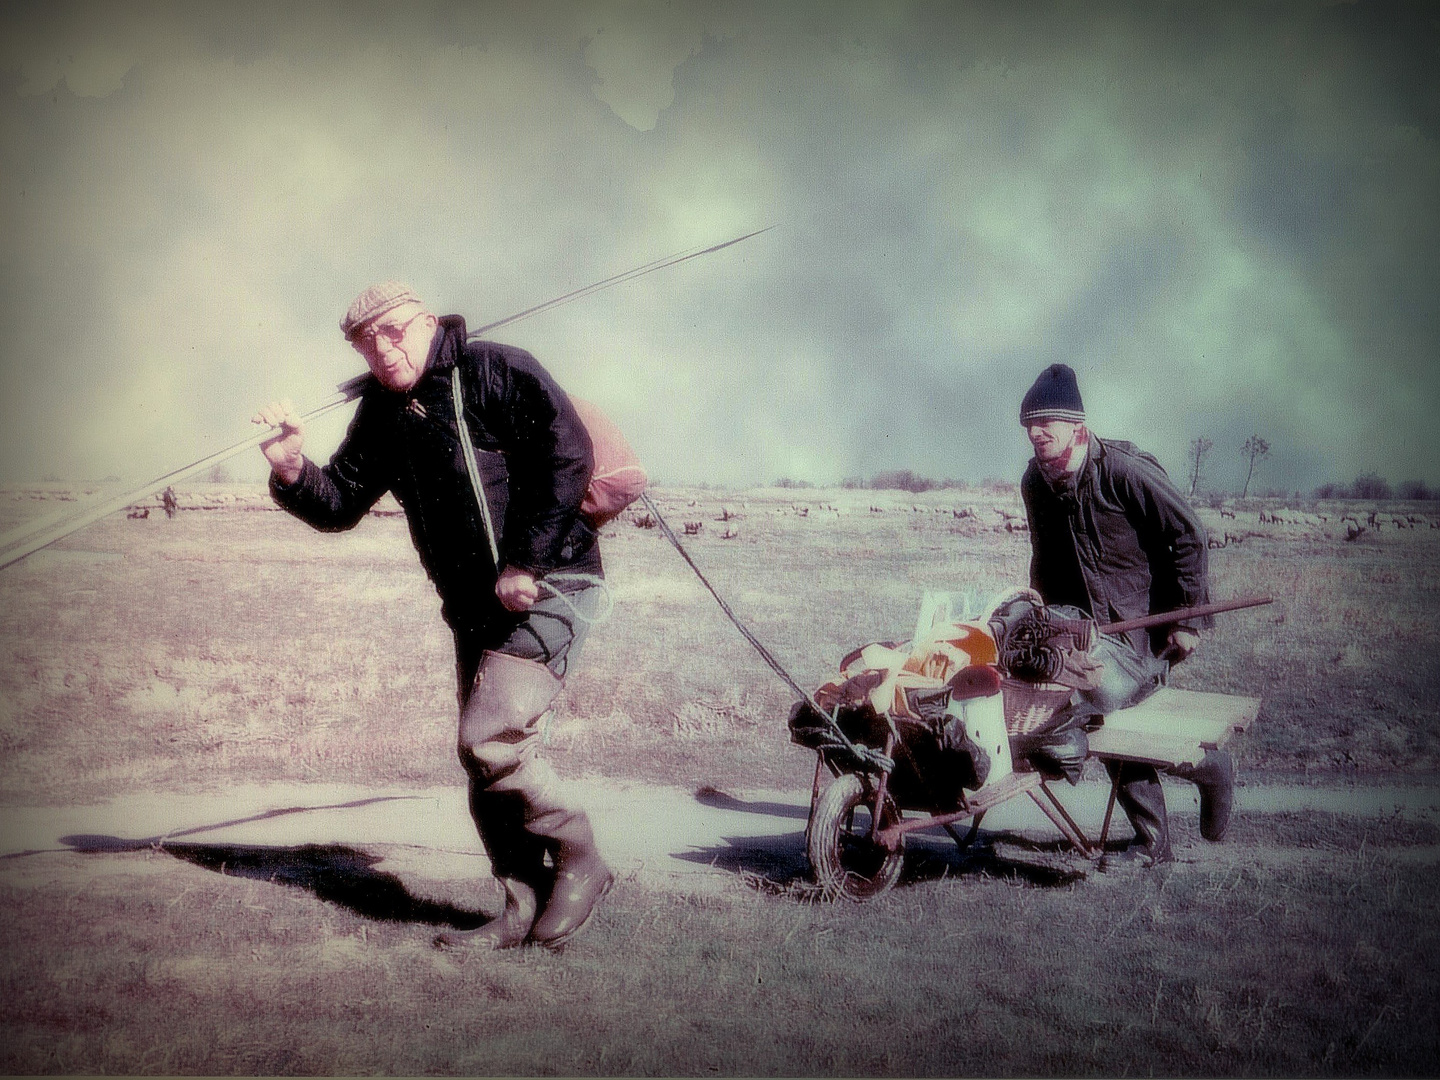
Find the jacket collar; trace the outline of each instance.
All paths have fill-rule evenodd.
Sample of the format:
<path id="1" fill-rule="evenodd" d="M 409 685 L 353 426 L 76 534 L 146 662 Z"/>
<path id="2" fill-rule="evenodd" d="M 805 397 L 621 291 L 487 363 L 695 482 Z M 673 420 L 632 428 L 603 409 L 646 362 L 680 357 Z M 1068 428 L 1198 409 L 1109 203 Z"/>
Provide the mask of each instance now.
<path id="1" fill-rule="evenodd" d="M 458 315 L 439 316 L 437 331 L 425 369 L 427 375 L 433 371 L 446 371 L 457 363 L 467 338 L 466 325 L 463 317 Z"/>

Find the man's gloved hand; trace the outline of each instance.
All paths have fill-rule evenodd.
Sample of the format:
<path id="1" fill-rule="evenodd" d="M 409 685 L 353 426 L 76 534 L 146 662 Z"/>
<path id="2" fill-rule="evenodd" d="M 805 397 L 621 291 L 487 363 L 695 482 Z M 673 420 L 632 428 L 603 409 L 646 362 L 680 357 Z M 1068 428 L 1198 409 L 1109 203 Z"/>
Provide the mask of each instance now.
<path id="1" fill-rule="evenodd" d="M 1176 627 L 1169 632 L 1167 646 L 1162 654 L 1162 658 L 1174 663 L 1180 662 L 1193 653 L 1200 643 L 1200 635 L 1193 629 L 1182 627 Z"/>
<path id="2" fill-rule="evenodd" d="M 535 577 L 527 571 L 514 567 L 506 567 L 499 576 L 494 592 L 506 609 L 515 612 L 528 611 L 538 600 L 539 592 Z"/>

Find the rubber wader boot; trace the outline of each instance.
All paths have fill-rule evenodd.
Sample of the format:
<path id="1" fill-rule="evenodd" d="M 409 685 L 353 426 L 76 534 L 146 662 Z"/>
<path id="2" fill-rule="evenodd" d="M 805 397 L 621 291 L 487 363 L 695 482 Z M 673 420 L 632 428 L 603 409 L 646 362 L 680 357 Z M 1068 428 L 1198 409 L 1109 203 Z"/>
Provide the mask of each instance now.
<path id="1" fill-rule="evenodd" d="M 614 874 L 596 849 L 590 824 L 584 812 L 556 806 L 555 810 L 529 822 L 531 832 L 548 836 L 554 841 L 555 877 L 550 896 L 530 933 L 531 942 L 550 948 L 558 948 L 577 933 L 588 921 L 595 907 L 614 885 Z"/>
<path id="2" fill-rule="evenodd" d="M 1112 779 L 1119 775 L 1117 800 L 1134 829 L 1135 838 L 1123 854 L 1122 862 L 1139 862 L 1147 866 L 1170 861 L 1173 857 L 1169 836 L 1164 792 L 1154 767 L 1133 762 L 1108 761 L 1106 765 Z"/>
<path id="3" fill-rule="evenodd" d="M 533 888 L 519 880 L 502 878 L 501 883 L 505 890 L 505 905 L 502 913 L 478 928 L 467 930 L 451 930 L 440 933 L 434 939 L 435 948 L 461 948 L 483 950 L 497 950 L 511 948 L 524 944 L 533 926 L 537 910 L 537 897 Z"/>
<path id="4" fill-rule="evenodd" d="M 1196 783 L 1200 798 L 1200 829 L 1202 837 L 1209 841 L 1218 842 L 1226 835 L 1232 815 L 1234 790 L 1234 766 L 1232 756 L 1226 750 L 1208 750 L 1202 761 L 1192 768 L 1177 770 L 1177 774 Z"/>
<path id="5" fill-rule="evenodd" d="M 460 756 L 472 778 L 471 809 L 498 874 L 527 880 L 539 896 L 540 914 L 528 933 L 527 942 L 553 948 L 563 944 L 585 924 L 599 899 L 609 890 L 615 877 L 597 852 L 587 816 L 567 801 L 551 768 L 536 756 L 540 722 L 563 683 L 540 662 L 502 653 L 486 652 L 460 722 Z M 555 868 L 537 871 L 546 851 L 550 854 Z"/>
<path id="6" fill-rule="evenodd" d="M 505 907 L 500 915 L 473 930 L 443 932 L 433 940 L 437 948 L 507 949 L 524 944 L 534 923 L 540 903 L 548 896 L 553 873 L 544 863 L 544 849 L 524 829 L 524 804 L 516 792 L 495 792 L 473 776 L 470 782 L 470 810 L 483 844 L 491 860 L 492 872 L 505 890 Z"/>
<path id="7" fill-rule="evenodd" d="M 545 865 L 545 847 L 526 828 L 526 818 L 531 812 L 524 769 L 534 750 L 539 723 L 562 684 L 543 664 L 486 651 L 461 709 L 458 754 L 469 776 L 469 810 L 490 861 L 492 872 L 505 889 L 506 900 L 503 914 L 476 930 L 447 932 L 435 938 L 437 947 L 472 945 L 479 948 L 508 948 L 524 944 L 532 928 L 540 905 L 549 895 L 554 872 Z"/>

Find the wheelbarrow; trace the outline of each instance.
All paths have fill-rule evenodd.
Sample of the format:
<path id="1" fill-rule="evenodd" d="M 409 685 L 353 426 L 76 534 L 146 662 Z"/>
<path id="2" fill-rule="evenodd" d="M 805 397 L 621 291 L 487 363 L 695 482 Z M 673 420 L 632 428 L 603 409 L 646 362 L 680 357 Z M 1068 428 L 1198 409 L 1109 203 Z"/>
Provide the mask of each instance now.
<path id="1" fill-rule="evenodd" d="M 1028 795 L 1082 859 L 1098 860 L 1108 839 L 1119 783 L 1112 783 L 1098 838 L 1092 841 L 1053 791 L 1050 779 L 1021 756 L 1012 757 L 1011 768 L 998 778 L 968 789 L 967 777 L 944 747 L 934 723 L 872 710 L 841 711 L 834 719 L 853 743 L 877 752 L 860 757 L 832 744 L 814 746 L 817 756 L 806 833 L 807 855 L 816 881 L 826 896 L 861 901 L 883 894 L 899 880 L 908 834 L 941 826 L 965 850 L 975 841 L 985 812 L 1019 795 Z M 1208 750 L 1223 749 L 1249 727 L 1258 714 L 1260 699 L 1163 688 L 1140 704 L 1111 714 L 1089 737 L 1089 758 L 1138 761 L 1164 768 L 1198 764 Z M 1067 687 L 1002 680 L 1006 734 L 1011 743 L 1044 727 L 1072 693 Z M 821 789 L 826 771 L 833 780 Z M 969 821 L 965 834 L 955 826 Z"/>

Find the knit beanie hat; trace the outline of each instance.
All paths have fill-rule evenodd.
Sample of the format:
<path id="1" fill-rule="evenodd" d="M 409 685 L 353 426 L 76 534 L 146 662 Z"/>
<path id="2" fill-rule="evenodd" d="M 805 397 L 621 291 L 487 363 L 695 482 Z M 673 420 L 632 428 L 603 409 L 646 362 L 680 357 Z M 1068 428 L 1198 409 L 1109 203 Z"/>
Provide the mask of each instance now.
<path id="1" fill-rule="evenodd" d="M 1085 422 L 1084 408 L 1074 371 L 1064 364 L 1054 364 L 1042 371 L 1023 399 L 1020 410 L 1020 423 L 1026 425 L 1051 420 L 1060 420 L 1079 423 Z"/>
<path id="2" fill-rule="evenodd" d="M 392 309 L 407 303 L 420 303 L 418 296 L 408 285 L 394 281 L 388 281 L 368 287 L 357 296 L 350 306 L 340 324 L 342 332 L 348 340 L 359 329 Z"/>

